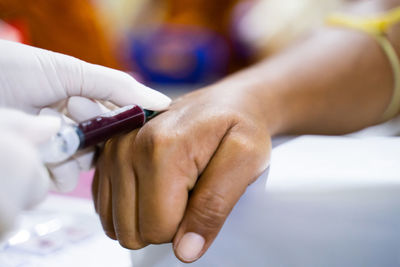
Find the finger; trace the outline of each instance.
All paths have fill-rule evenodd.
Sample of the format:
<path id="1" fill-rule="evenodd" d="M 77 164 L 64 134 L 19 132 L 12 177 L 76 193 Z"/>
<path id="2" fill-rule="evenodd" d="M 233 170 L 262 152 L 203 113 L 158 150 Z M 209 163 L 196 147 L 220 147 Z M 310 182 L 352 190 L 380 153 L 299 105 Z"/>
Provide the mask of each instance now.
<path id="1" fill-rule="evenodd" d="M 110 101 L 120 106 L 135 104 L 141 105 L 143 108 L 155 110 L 165 110 L 169 105 L 171 100 L 166 96 L 154 90 L 149 88 L 138 82 L 127 73 L 101 66 L 84 62 L 75 58 L 56 53 L 51 53 L 53 61 L 62 84 L 69 96 L 81 96 L 98 100 Z"/>
<path id="2" fill-rule="evenodd" d="M 107 159 L 110 159 L 110 154 L 112 157 L 112 139 L 106 143 L 103 153 L 100 158 L 96 165 L 96 170 L 98 173 L 99 187 L 98 185 L 97 199 L 93 200 L 97 202 L 97 209 L 102 225 L 103 229 L 108 237 L 112 239 L 117 240 L 116 234 L 115 232 L 112 211 L 112 190 L 109 173 L 107 170 L 109 169 Z M 113 170 L 111 168 L 111 173 Z"/>
<path id="3" fill-rule="evenodd" d="M 229 125 L 227 121 L 223 127 L 220 121 L 208 121 L 207 127 L 203 127 L 205 123 L 201 120 L 196 120 L 196 124 L 189 127 L 184 126 L 180 128 L 169 129 L 169 123 L 160 115 L 139 130 L 135 143 L 135 150 L 133 163 L 136 171 L 138 182 L 139 206 L 139 227 L 142 240 L 150 244 L 157 244 L 171 242 L 176 232 L 184 214 L 188 197 L 188 191 L 192 189 L 198 177 L 217 148 Z M 208 132 L 210 128 L 216 130 L 211 136 Z M 197 144 L 203 144 L 200 148 Z"/>
<path id="4" fill-rule="evenodd" d="M 53 180 L 53 189 L 57 191 L 64 192 L 69 192 L 75 189 L 77 185 L 79 180 L 80 172 L 85 170 L 89 170 L 92 165 L 93 155 L 93 150 L 89 149 L 84 151 L 80 151 L 67 160 L 63 162 L 54 164 L 47 164 Z M 40 116 L 50 116 L 58 118 L 61 120 L 62 125 L 70 124 L 74 124 L 74 121 L 70 118 L 66 116 L 51 108 L 44 108 L 40 110 Z"/>
<path id="5" fill-rule="evenodd" d="M 179 167 L 171 167 L 171 161 L 164 157 L 163 160 L 155 160 L 150 163 L 146 163 L 139 161 L 135 162 L 135 169 L 137 169 L 138 186 L 139 222 L 140 236 L 142 241 L 149 244 L 159 244 L 171 242 L 185 211 L 188 195 L 188 184 L 189 178 L 181 172 Z M 169 153 L 165 150 L 165 155 L 169 158 Z"/>
<path id="6" fill-rule="evenodd" d="M 91 188 L 92 196 L 92 198 L 94 206 L 96 213 L 99 213 L 98 208 L 98 203 L 97 203 L 99 187 L 99 173 L 97 169 L 96 168 L 94 175 Z"/>
<path id="7" fill-rule="evenodd" d="M 80 174 L 80 167 L 77 161 L 73 159 L 71 159 L 59 164 L 46 164 L 51 174 L 54 187 L 54 189 L 60 192 L 69 192 L 75 189 L 78 183 Z"/>
<path id="8" fill-rule="evenodd" d="M 68 192 L 74 189 L 78 182 L 80 171 L 88 171 L 93 165 L 93 161 L 94 149 L 90 148 L 78 152 L 74 155 L 65 163 L 49 165 L 51 170 L 52 176 L 55 181 L 55 188 L 57 191 Z M 109 110 L 99 103 L 83 97 L 72 97 L 68 100 L 67 107 L 69 117 L 66 116 L 50 108 L 45 108 L 40 111 L 41 116 L 42 115 L 52 116 L 61 118 L 64 124 L 71 124 L 75 121 L 80 121 L 85 120 L 106 112 Z"/>
<path id="9" fill-rule="evenodd" d="M 29 208 L 35 205 L 44 199 L 49 189 L 49 174 L 47 170 L 44 166 L 37 151 L 30 141 L 17 135 L 11 131 L 2 130 L 0 133 L 0 167 L 1 173 L 0 177 L 2 193 L 0 198 L 4 201 L 4 204 L 10 208 L 23 209 Z"/>
<path id="10" fill-rule="evenodd" d="M 103 229 L 108 237 L 117 241 L 117 237 L 115 232 L 113 219 L 112 212 L 112 195 L 110 179 L 104 176 L 99 179 L 99 188 L 97 201 L 98 213 L 99 214 Z"/>
<path id="11" fill-rule="evenodd" d="M 132 167 L 132 163 L 127 160 L 131 158 L 131 153 L 135 153 L 131 148 L 136 136 L 137 130 L 131 133 L 118 138 L 118 158 L 115 162 L 116 165 L 111 177 L 112 189 L 113 219 L 115 232 L 119 242 L 124 247 L 130 249 L 139 249 L 147 245 L 140 239 L 138 224 L 136 182 L 134 171 Z"/>
<path id="12" fill-rule="evenodd" d="M 174 239 L 174 250 L 176 255 L 181 261 L 188 262 L 193 262 L 202 256 L 210 246 L 214 240 L 234 206 L 246 189 L 248 185 L 252 182 L 264 171 L 267 166 L 267 162 L 269 142 L 260 142 L 261 138 L 254 139 L 242 134 L 236 133 L 234 130 L 225 136 L 220 146 L 196 185 L 190 197 L 188 205 L 178 231 Z"/>
<path id="13" fill-rule="evenodd" d="M 61 124 L 61 128 L 66 125 L 74 124 L 75 122 L 70 118 L 64 114 L 58 111 L 57 109 L 45 107 L 40 110 L 39 115 L 40 117 L 45 116 L 47 116 L 57 118 L 60 120 Z"/>
<path id="14" fill-rule="evenodd" d="M 35 144 L 39 144 L 44 142 L 57 133 L 58 130 L 60 129 L 61 123 L 60 119 L 50 116 L 36 116 L 30 115 L 20 111 L 9 109 L 0 109 L 0 128 L 6 128 L 25 138 L 29 140 Z"/>
<path id="15" fill-rule="evenodd" d="M 0 131 L 0 168 L 1 172 L 0 179 L 1 184 L 0 205 L 0 237 L 8 230 L 11 230 L 14 225 L 15 228 L 15 218 L 22 210 L 30 208 L 37 204 L 44 199 L 47 194 L 49 187 L 49 176 L 47 171 L 44 167 L 36 150 L 28 140 L 22 138 L 10 131 Z"/>
<path id="16" fill-rule="evenodd" d="M 83 97 L 74 96 L 69 99 L 67 105 L 68 113 L 72 119 L 78 122 L 81 122 L 92 118 L 110 111 L 110 110 L 100 103 L 96 101 Z"/>
<path id="17" fill-rule="evenodd" d="M 95 152 L 95 148 L 85 148 L 87 149 L 80 150 L 74 155 L 70 158 L 77 162 L 80 171 L 88 171 L 93 167 L 93 163 Z"/>

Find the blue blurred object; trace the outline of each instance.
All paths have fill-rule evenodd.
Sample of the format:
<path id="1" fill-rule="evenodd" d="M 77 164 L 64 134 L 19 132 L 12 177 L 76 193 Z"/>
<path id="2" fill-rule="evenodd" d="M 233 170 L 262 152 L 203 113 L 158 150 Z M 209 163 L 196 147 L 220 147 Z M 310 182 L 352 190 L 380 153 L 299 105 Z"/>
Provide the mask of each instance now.
<path id="1" fill-rule="evenodd" d="M 211 82 L 227 74 L 230 56 L 230 48 L 228 42 L 221 36 L 209 30 L 195 27 L 180 25 L 164 25 L 154 30 L 141 31 L 131 38 L 131 59 L 138 68 L 139 72 L 147 82 L 166 85 L 185 84 L 203 84 Z"/>

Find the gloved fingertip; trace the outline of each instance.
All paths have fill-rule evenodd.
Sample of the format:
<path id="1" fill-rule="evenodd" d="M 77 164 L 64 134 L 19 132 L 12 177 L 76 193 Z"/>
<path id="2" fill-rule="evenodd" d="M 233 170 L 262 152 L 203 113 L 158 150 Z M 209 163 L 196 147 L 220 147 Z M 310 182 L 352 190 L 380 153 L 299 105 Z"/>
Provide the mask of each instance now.
<path id="1" fill-rule="evenodd" d="M 85 64 L 86 72 L 86 83 L 81 95 L 95 99 L 109 101 L 119 106 L 124 106 L 134 104 L 138 105 L 146 109 L 157 111 L 165 110 L 171 104 L 171 99 L 167 96 L 155 90 L 150 88 L 139 82 L 130 75 L 128 73 L 92 64 Z"/>
<path id="2" fill-rule="evenodd" d="M 73 156 L 73 157 L 79 165 L 80 171 L 89 171 L 93 166 L 94 155 L 95 153 L 93 148 L 88 148 L 84 150 L 82 150 L 80 151 Z"/>
<path id="3" fill-rule="evenodd" d="M 138 104 L 139 104 L 145 109 L 156 111 L 162 111 L 167 109 L 171 103 L 172 99 L 167 96 L 155 90 L 143 85 L 140 86 L 142 86 L 141 91 L 142 95 L 137 99 Z"/>
<path id="4" fill-rule="evenodd" d="M 57 165 L 52 166 L 48 166 L 49 169 L 52 175 L 52 180 L 54 184 L 53 189 L 60 192 L 66 193 L 71 191 L 75 189 L 78 183 L 80 172 L 79 164 L 75 159 L 71 159 L 67 161 Z"/>
<path id="5" fill-rule="evenodd" d="M 43 108 L 39 111 L 39 116 L 48 116 L 59 117 L 62 115 L 59 112 L 54 109 L 47 107 Z"/>

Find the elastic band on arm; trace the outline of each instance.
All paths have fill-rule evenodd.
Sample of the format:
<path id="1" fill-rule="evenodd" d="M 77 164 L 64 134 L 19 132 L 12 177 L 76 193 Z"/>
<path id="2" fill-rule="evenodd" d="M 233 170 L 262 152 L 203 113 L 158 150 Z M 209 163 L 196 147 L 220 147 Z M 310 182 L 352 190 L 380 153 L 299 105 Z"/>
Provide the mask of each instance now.
<path id="1" fill-rule="evenodd" d="M 387 32 L 392 26 L 400 22 L 400 8 L 396 8 L 380 16 L 362 18 L 341 14 L 333 14 L 326 18 L 326 22 L 328 25 L 337 26 L 358 30 L 366 33 L 373 37 L 377 41 L 389 60 L 393 72 L 394 80 L 394 87 L 391 100 L 383 115 L 383 119 L 386 121 L 396 116 L 400 110 L 400 61 L 393 46 L 387 38 Z"/>

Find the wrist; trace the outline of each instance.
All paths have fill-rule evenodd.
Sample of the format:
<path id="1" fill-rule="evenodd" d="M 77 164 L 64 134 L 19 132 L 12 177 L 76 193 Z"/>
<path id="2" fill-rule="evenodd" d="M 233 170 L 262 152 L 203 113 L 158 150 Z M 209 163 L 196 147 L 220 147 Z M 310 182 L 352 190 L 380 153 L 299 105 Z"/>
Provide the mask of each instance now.
<path id="1" fill-rule="evenodd" d="M 227 78 L 210 87 L 209 90 L 215 92 L 215 99 L 229 99 L 229 103 L 234 109 L 238 110 L 249 119 L 253 119 L 257 121 L 259 125 L 266 128 L 269 134 L 273 136 L 285 133 L 286 129 L 289 125 L 290 110 L 287 109 L 287 90 L 283 90 L 285 80 L 278 76 L 280 73 L 268 71 L 268 62 L 263 64 L 238 73 Z"/>

